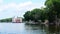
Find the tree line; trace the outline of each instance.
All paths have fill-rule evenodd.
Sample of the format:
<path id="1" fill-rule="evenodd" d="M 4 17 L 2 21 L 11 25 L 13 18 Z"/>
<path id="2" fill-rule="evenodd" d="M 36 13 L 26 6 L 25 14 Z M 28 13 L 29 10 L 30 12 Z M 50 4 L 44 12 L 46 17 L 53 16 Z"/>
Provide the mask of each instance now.
<path id="1" fill-rule="evenodd" d="M 1 19 L 0 22 L 12 22 L 12 18 L 7 18 L 5 19 Z"/>
<path id="2" fill-rule="evenodd" d="M 40 8 L 42 9 L 36 8 L 30 11 L 28 11 L 24 14 L 24 18 L 26 21 L 33 20 L 31 21 L 36 21 L 41 20 L 43 22 L 46 20 L 48 20 L 50 24 L 51 22 L 56 23 L 54 22 L 58 20 L 56 19 L 60 19 L 60 0 L 46 0 L 45 5 L 47 7 Z"/>

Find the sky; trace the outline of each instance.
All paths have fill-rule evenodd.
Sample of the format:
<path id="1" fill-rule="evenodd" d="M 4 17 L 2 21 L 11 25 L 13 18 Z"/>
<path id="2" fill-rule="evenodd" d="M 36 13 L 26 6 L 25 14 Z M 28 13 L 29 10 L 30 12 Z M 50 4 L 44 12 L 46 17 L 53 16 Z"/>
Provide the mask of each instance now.
<path id="1" fill-rule="evenodd" d="M 9 18 L 16 16 L 23 17 L 23 16 L 27 10 L 28 11 L 29 11 L 35 8 L 39 8 L 44 7 L 44 4 L 46 0 L 0 0 L 0 19 Z"/>

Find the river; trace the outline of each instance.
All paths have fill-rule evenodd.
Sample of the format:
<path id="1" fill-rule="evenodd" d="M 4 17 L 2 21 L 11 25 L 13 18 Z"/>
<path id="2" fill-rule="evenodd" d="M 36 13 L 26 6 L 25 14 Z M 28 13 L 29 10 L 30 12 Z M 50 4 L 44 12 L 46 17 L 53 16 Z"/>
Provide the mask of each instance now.
<path id="1" fill-rule="evenodd" d="M 0 34 L 60 34 L 60 28 L 56 26 L 48 26 L 50 27 L 43 25 L 39 25 L 41 26 L 35 25 L 25 25 L 25 23 L 0 23 Z"/>

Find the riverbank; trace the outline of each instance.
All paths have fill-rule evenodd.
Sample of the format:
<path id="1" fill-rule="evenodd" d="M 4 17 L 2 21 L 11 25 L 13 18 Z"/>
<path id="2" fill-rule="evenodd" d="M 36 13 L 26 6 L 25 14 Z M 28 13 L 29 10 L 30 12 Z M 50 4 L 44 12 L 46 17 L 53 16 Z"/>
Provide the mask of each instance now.
<path id="1" fill-rule="evenodd" d="M 38 22 L 30 21 L 28 22 L 29 21 L 25 22 L 25 24 L 30 25 L 42 25 L 51 26 L 49 25 L 54 26 L 55 25 L 56 26 L 60 26 L 60 24 L 58 23 L 52 23 L 54 22 L 50 23 L 48 21 L 42 22 Z"/>

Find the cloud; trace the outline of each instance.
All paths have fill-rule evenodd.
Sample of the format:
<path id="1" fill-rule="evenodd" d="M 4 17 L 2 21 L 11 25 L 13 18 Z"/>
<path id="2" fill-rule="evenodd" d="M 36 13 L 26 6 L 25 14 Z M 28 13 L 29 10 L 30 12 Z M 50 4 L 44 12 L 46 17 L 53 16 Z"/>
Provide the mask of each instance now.
<path id="1" fill-rule="evenodd" d="M 0 3 L 3 3 L 3 0 L 0 0 Z"/>
<path id="2" fill-rule="evenodd" d="M 5 5 L 0 6 L 0 11 L 6 10 L 10 8 L 13 8 L 19 10 L 23 7 L 25 7 L 33 3 L 30 1 L 22 3 L 17 4 L 15 3 L 9 3 Z"/>
<path id="3" fill-rule="evenodd" d="M 29 5 L 33 3 L 30 1 L 29 2 L 21 3 L 17 6 L 22 7 L 24 7 Z"/>
<path id="4" fill-rule="evenodd" d="M 16 15 L 18 16 L 17 12 L 18 10 L 20 14 L 19 16 L 23 16 L 23 14 L 24 12 L 22 11 L 25 11 L 27 7 L 31 5 L 33 3 L 30 1 L 26 2 L 17 4 L 12 2 L 13 3 L 11 3 L 0 5 L 0 15 L 1 17 L 0 18 L 12 17 Z M 4 16 L 3 17 L 3 15 L 4 15 Z"/>
<path id="5" fill-rule="evenodd" d="M 5 4 L 0 5 L 0 13 L 1 17 L 0 18 L 1 18 L 5 17 L 4 18 L 8 17 L 12 17 L 16 15 L 17 16 L 23 17 L 23 15 L 26 11 L 31 10 L 35 8 L 41 8 L 41 6 L 45 6 L 43 4 L 39 3 L 34 3 L 31 1 L 26 1 L 28 2 L 18 3 L 19 4 L 12 2 Z M 18 12 L 20 14 L 17 14 L 17 10 Z M 3 17 L 3 15 L 4 15 L 4 16 Z"/>
<path id="6" fill-rule="evenodd" d="M 40 8 L 40 7 L 45 5 L 37 3 L 33 3 L 30 1 L 27 2 L 20 3 L 18 4 L 14 3 L 10 3 L 3 5 L 0 6 L 0 11 L 9 10 L 7 9 L 12 9 L 12 8 L 16 10 L 17 11 L 24 10 L 22 9 L 31 10 L 35 8 Z"/>

